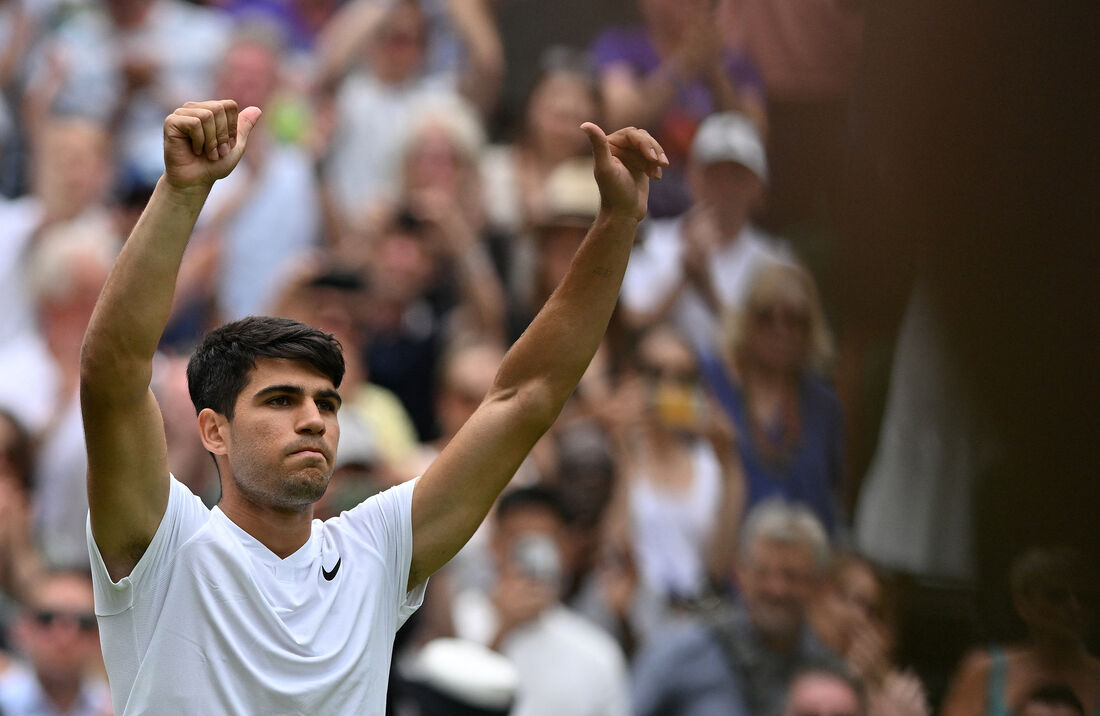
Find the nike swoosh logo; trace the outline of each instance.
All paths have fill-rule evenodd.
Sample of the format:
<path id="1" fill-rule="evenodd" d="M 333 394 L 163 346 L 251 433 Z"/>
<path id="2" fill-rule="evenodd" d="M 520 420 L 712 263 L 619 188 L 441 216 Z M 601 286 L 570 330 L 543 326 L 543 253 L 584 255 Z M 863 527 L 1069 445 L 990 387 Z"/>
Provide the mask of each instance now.
<path id="1" fill-rule="evenodd" d="M 334 566 L 331 571 L 327 570 L 321 564 L 321 569 L 323 577 L 328 581 L 333 580 L 337 573 L 340 567 L 342 559 L 338 557 L 338 561 Z"/>

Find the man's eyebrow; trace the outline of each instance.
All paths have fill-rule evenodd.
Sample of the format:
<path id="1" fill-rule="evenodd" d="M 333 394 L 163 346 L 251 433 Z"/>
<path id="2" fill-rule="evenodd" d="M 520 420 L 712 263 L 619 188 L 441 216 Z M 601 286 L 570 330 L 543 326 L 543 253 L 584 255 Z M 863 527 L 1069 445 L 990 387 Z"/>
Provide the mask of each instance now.
<path id="1" fill-rule="evenodd" d="M 342 398 L 339 393 L 339 392 L 333 389 L 323 389 L 318 391 L 315 397 L 331 399 L 335 401 L 338 407 L 342 404 Z"/>
<path id="2" fill-rule="evenodd" d="M 262 398 L 268 395 L 277 394 L 289 394 L 301 396 L 306 392 L 299 386 L 287 384 L 279 384 L 265 387 L 256 392 L 254 397 L 258 399 Z"/>

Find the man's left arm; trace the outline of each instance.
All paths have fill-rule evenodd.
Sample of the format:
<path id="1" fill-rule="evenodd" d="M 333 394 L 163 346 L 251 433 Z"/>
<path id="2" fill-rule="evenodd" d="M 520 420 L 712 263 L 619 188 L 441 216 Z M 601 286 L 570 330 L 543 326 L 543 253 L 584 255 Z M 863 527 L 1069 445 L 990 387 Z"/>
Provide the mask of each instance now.
<path id="1" fill-rule="evenodd" d="M 408 587 L 419 584 L 453 557 L 470 538 L 533 445 L 552 424 L 586 368 L 601 341 L 616 302 L 638 223 L 645 215 L 650 177 L 658 178 L 667 161 L 660 146 L 646 131 L 630 127 L 607 136 L 593 123 L 582 125 L 592 143 L 596 179 L 601 193 L 601 209 L 564 278 L 533 321 L 504 357 L 493 385 L 484 401 L 416 484 L 412 504 L 413 554 Z"/>

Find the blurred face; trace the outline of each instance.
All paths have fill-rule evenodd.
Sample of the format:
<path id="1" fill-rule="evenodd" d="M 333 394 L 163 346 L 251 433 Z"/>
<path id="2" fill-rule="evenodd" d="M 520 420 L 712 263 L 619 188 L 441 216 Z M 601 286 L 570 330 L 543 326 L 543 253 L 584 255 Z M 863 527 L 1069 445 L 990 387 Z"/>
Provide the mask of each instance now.
<path id="1" fill-rule="evenodd" d="M 287 509 L 298 509 L 316 502 L 325 491 L 332 472 L 339 436 L 337 417 L 340 399 L 331 381 L 307 363 L 282 359 L 260 359 L 236 402 L 232 422 L 219 415 L 219 427 L 224 442 L 210 451 L 227 455 L 232 480 L 223 480 L 223 489 L 250 503 Z"/>
<path id="2" fill-rule="evenodd" d="M 740 164 L 729 161 L 716 162 L 692 168 L 692 192 L 697 203 L 713 211 L 721 226 L 744 223 L 753 209 L 762 201 L 764 190 L 764 183 L 751 170 Z"/>
<path id="3" fill-rule="evenodd" d="M 46 209 L 60 218 L 71 218 L 102 198 L 110 176 L 110 166 L 106 134 L 93 125 L 76 120 L 56 122 L 45 130 L 39 154 L 35 162 L 35 191 L 46 205 Z"/>
<path id="4" fill-rule="evenodd" d="M 862 714 L 858 696 L 849 685 L 842 680 L 825 674 L 808 674 L 797 679 L 791 687 L 788 704 L 783 716 L 858 716 Z"/>
<path id="5" fill-rule="evenodd" d="M 1069 643 L 1076 643 L 1088 630 L 1091 619 L 1089 610 L 1079 597 L 1071 584 L 1051 583 L 1039 586 L 1028 593 L 1016 597 L 1016 606 L 1018 612 L 1032 634 L 1046 640 Z"/>
<path id="6" fill-rule="evenodd" d="M 746 608 L 753 623 L 765 638 L 777 641 L 788 641 L 796 637 L 803 623 L 807 605 L 817 586 L 817 573 L 810 547 L 797 543 L 789 543 L 760 538 L 750 548 L 747 558 L 738 568 L 738 575 Z"/>
<path id="7" fill-rule="evenodd" d="M 854 638 L 864 630 L 873 629 L 885 634 L 886 626 L 883 615 L 883 599 L 882 588 L 871 569 L 858 561 L 844 566 L 824 591 L 821 598 L 825 610 L 824 615 L 835 632 L 840 643 L 834 645 L 842 652 L 846 651 Z"/>
<path id="8" fill-rule="evenodd" d="M 700 390 L 698 365 L 694 354 L 677 336 L 662 332 L 657 332 L 645 337 L 638 349 L 639 358 L 638 366 L 650 399 L 649 404 L 653 416 L 661 424 L 670 429 L 688 429 L 698 424 L 705 406 Z"/>
<path id="9" fill-rule="evenodd" d="M 596 120 L 597 107 L 591 89 L 583 79 L 565 72 L 547 75 L 531 97 L 527 119 L 532 142 L 539 153 L 549 157 L 569 157 L 581 154 L 587 149 L 586 135 L 579 128 L 582 122 Z"/>
<path id="10" fill-rule="evenodd" d="M 432 188 L 440 191 L 451 197 L 458 197 L 464 163 L 462 156 L 448 133 L 443 127 L 429 126 L 419 134 L 406 158 L 406 189 L 414 189 Z"/>
<path id="11" fill-rule="evenodd" d="M 63 296 L 44 298 L 39 308 L 39 315 L 44 331 L 48 336 L 52 346 L 61 351 L 78 349 L 109 271 L 108 267 L 102 265 L 97 259 L 87 256 L 79 256 L 70 268 L 70 284 L 68 292 Z"/>
<path id="12" fill-rule="evenodd" d="M 438 415 L 444 435 L 454 435 L 463 424 L 470 418 L 492 386 L 503 354 L 496 349 L 486 346 L 474 346 L 456 355 L 447 368 L 444 383 L 439 393 L 438 406 Z"/>
<path id="13" fill-rule="evenodd" d="M 241 109 L 251 105 L 264 107 L 277 85 L 278 79 L 279 59 L 276 51 L 259 42 L 251 41 L 232 46 L 223 59 L 218 80 L 218 96 L 234 99 Z"/>
<path id="14" fill-rule="evenodd" d="M 566 274 L 576 253 L 587 233 L 587 228 L 574 226 L 563 225 L 546 227 L 541 230 L 539 238 L 539 264 L 543 287 L 549 290 L 558 285 Z"/>
<path id="15" fill-rule="evenodd" d="M 99 653 L 98 633 L 93 606 L 94 602 L 91 584 L 87 579 L 74 575 L 49 576 L 37 589 L 32 600 L 32 608 L 21 617 L 17 625 L 17 640 L 38 672 L 53 679 L 78 679 Z"/>
<path id="16" fill-rule="evenodd" d="M 425 61 L 428 39 L 426 22 L 422 12 L 413 2 L 399 2 L 390 12 L 380 27 L 370 47 L 370 64 L 375 75 L 383 81 L 394 84 L 407 81 L 415 77 L 422 69 Z"/>
<path id="17" fill-rule="evenodd" d="M 435 272 L 436 264 L 434 255 L 426 240 L 414 235 L 395 231 L 380 238 L 371 266 L 370 286 L 373 293 L 381 300 L 400 303 L 411 301 L 422 294 Z"/>
<path id="18" fill-rule="evenodd" d="M 530 506 L 515 509 L 502 519 L 498 519 L 494 524 L 492 548 L 497 567 L 503 572 L 517 572 L 532 578 L 548 581 L 558 581 L 563 571 L 563 561 L 567 553 L 565 527 L 553 512 L 542 507 Z"/>
<path id="19" fill-rule="evenodd" d="M 804 365 L 809 347 L 810 311 L 810 299 L 800 287 L 792 284 L 752 298 L 746 307 L 747 331 L 747 346 L 750 357 L 760 365 L 770 369 L 797 373 Z"/>

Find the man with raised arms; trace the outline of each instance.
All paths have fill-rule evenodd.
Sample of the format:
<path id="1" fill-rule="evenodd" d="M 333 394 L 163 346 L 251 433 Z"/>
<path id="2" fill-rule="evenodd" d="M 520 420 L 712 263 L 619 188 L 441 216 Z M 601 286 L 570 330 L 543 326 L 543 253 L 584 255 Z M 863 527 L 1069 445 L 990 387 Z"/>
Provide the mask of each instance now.
<path id="1" fill-rule="evenodd" d="M 226 101 L 188 103 L 167 118 L 164 127 L 165 173 L 112 271 L 86 334 L 81 361 L 81 395 L 88 453 L 89 539 L 103 647 L 116 713 L 246 713 L 383 714 L 394 633 L 420 603 L 426 579 L 463 547 L 538 437 L 551 425 L 600 342 L 618 293 L 637 224 L 645 214 L 649 183 L 668 164 L 659 145 L 644 131 L 628 127 L 609 135 L 587 122 L 602 200 L 601 211 L 559 288 L 503 360 L 492 389 L 464 427 L 421 477 L 393 488 L 324 523 L 313 520 L 313 505 L 327 487 L 338 442 L 339 385 L 345 368 L 338 343 L 327 334 L 286 319 L 249 318 L 217 328 L 198 346 L 187 371 L 201 439 L 218 465 L 223 498 L 211 511 L 168 473 L 162 417 L 149 386 L 155 348 L 168 318 L 176 275 L 190 232 L 213 183 L 229 174 L 240 159 L 261 111 Z"/>

